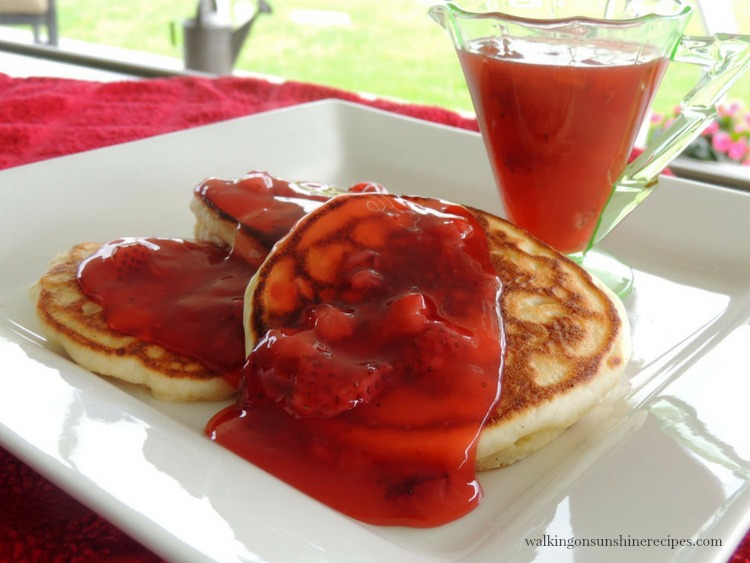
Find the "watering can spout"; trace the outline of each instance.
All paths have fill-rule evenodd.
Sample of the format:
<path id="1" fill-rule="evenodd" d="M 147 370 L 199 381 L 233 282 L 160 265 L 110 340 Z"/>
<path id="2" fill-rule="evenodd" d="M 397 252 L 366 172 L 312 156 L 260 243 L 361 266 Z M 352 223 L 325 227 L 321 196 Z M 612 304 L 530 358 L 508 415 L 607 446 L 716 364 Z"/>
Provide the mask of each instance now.
<path id="1" fill-rule="evenodd" d="M 231 43 L 231 48 L 232 62 L 235 62 L 248 36 L 250 31 L 258 16 L 265 13 L 271 13 L 272 9 L 270 5 L 263 0 L 258 0 L 256 8 L 252 15 L 241 25 L 232 32 Z"/>
<path id="2" fill-rule="evenodd" d="M 255 10 L 245 22 L 236 28 L 233 27 L 226 2 L 215 0 L 198 0 L 195 17 L 183 21 L 184 39 L 184 55 L 186 68 L 221 75 L 230 74 L 252 26 L 260 14 L 271 13 L 272 9 L 266 0 L 257 0 Z"/>

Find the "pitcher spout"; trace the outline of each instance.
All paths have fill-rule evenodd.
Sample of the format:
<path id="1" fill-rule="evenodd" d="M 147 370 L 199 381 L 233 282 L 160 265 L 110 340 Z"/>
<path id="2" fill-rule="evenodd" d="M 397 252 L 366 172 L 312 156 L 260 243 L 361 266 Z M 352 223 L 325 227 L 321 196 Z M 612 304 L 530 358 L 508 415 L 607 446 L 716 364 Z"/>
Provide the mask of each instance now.
<path id="1" fill-rule="evenodd" d="M 447 31 L 453 42 L 456 48 L 464 47 L 465 41 L 458 22 L 456 15 L 459 10 L 453 3 L 442 3 L 431 6 L 428 11 L 429 16 L 445 30 Z"/>

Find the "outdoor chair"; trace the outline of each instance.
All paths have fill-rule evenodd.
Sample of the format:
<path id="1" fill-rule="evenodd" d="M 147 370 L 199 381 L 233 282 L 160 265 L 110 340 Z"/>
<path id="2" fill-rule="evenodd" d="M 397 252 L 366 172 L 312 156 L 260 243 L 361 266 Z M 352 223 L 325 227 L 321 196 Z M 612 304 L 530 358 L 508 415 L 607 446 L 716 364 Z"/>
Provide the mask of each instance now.
<path id="1" fill-rule="evenodd" d="M 58 41 L 58 35 L 56 5 L 56 0 L 0 0 L 0 25 L 30 25 L 33 29 L 35 43 L 41 43 L 40 28 L 44 26 L 47 32 L 47 44 L 57 47 Z"/>

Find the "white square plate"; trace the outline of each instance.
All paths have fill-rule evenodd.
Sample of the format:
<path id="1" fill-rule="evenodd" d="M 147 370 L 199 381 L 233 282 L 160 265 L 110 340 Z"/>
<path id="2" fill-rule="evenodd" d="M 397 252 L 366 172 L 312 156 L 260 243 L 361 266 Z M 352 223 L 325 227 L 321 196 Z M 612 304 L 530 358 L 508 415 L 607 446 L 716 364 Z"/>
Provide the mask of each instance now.
<path id="1" fill-rule="evenodd" d="M 479 135 L 336 101 L 324 101 L 0 171 L 0 281 L 0 443 L 77 498 L 99 512 L 160 555 L 171 560 L 372 561 L 470 560 L 475 561 L 726 561 L 750 524 L 750 352 L 750 194 L 665 177 L 661 187 L 607 239 L 603 247 L 634 267 L 637 288 L 626 304 L 633 328 L 634 354 L 620 392 L 542 451 L 510 467 L 481 475 L 486 498 L 479 508 L 458 522 L 432 530 L 371 527 L 348 519 L 292 489 L 206 439 L 200 430 L 221 404 L 170 405 L 153 400 L 141 391 L 94 376 L 70 362 L 42 338 L 26 291 L 55 254 L 81 241 L 105 241 L 124 236 L 191 236 L 193 219 L 188 207 L 193 187 L 208 176 L 236 177 L 253 168 L 291 179 L 314 180 L 344 186 L 365 180 L 379 181 L 395 192 L 437 196 L 502 213 Z"/>

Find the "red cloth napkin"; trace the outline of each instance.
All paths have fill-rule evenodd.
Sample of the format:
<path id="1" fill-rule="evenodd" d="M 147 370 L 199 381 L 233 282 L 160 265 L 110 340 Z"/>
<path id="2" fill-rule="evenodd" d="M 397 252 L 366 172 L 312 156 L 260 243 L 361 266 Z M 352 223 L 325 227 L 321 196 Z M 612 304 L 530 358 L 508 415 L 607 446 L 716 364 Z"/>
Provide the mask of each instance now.
<path id="1" fill-rule="evenodd" d="M 293 82 L 278 84 L 256 79 L 229 77 L 213 79 L 186 77 L 104 83 L 50 78 L 17 79 L 0 74 L 0 169 L 278 108 L 328 98 L 347 100 L 413 117 L 477 131 L 476 121 L 444 109 L 362 97 L 352 93 L 322 86 Z M 5 450 L 0 447 L 0 561 L 147 562 L 161 560 L 105 520 L 73 499 Z M 731 559 L 731 563 L 750 563 L 750 533 Z"/>

